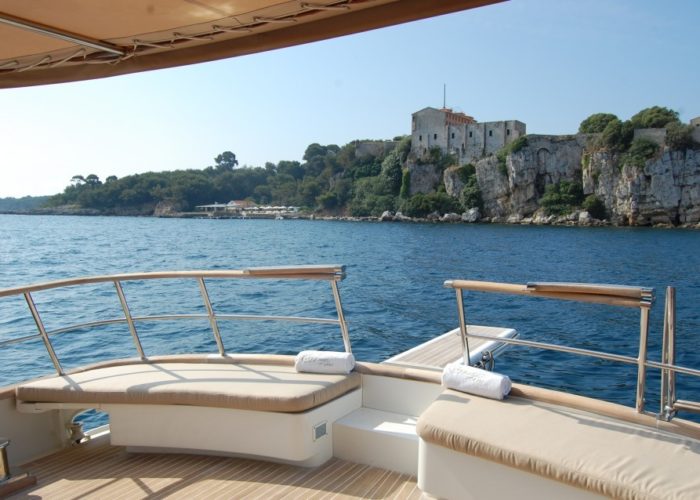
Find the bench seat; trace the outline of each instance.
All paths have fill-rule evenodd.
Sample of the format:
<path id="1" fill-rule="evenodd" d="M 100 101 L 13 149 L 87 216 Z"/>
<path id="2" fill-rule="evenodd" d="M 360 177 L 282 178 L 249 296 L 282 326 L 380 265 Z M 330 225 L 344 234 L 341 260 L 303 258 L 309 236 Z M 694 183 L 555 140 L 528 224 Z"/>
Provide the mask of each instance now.
<path id="1" fill-rule="evenodd" d="M 342 374 L 321 374 L 297 373 L 293 366 L 283 365 L 227 363 L 139 363 L 93 369 L 69 375 L 46 378 L 16 386 L 16 400 L 23 402 L 58 403 L 75 403 L 88 405 L 119 404 L 181 405 L 289 413 L 303 412 L 320 406 L 359 387 L 361 383 L 361 377 L 358 373 Z"/>
<path id="2" fill-rule="evenodd" d="M 561 406 L 514 397 L 499 402 L 446 389 L 420 417 L 417 426 L 421 447 L 437 447 L 436 455 L 425 454 L 423 449 L 419 461 L 425 457 L 443 456 L 445 460 L 419 465 L 419 486 L 432 495 L 450 498 L 454 495 L 449 491 L 431 491 L 434 487 L 439 489 L 445 478 L 436 481 L 428 475 L 438 476 L 458 462 L 451 460 L 455 453 L 489 461 L 503 474 L 504 466 L 520 470 L 513 477 L 523 476 L 523 486 L 519 493 L 524 498 L 541 496 L 534 491 L 526 492 L 537 476 L 549 481 L 550 485 L 573 486 L 572 493 L 584 491 L 615 498 L 697 498 L 700 493 L 700 441 L 663 431 Z M 469 479 L 470 470 L 463 467 L 453 472 L 453 477 L 481 485 L 481 492 L 491 492 L 491 482 L 483 476 Z M 494 481 L 506 484 L 510 477 L 507 473 Z M 452 457 L 445 455 L 445 450 L 452 451 Z"/>

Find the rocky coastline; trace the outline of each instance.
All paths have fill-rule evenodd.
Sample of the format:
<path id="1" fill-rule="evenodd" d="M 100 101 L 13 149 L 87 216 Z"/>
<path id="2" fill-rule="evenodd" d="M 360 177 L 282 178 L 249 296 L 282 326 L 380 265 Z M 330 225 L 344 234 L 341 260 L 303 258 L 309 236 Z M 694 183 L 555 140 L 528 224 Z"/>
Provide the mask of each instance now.
<path id="1" fill-rule="evenodd" d="M 364 216 L 335 215 L 312 213 L 299 213 L 292 216 L 281 216 L 279 220 L 300 220 L 399 223 L 469 224 L 500 224 L 532 226 L 609 227 L 644 227 L 694 229 L 700 230 L 700 222 L 675 224 L 667 222 L 659 222 L 652 224 L 629 224 L 622 220 L 613 221 L 594 219 L 586 210 L 576 210 L 568 214 L 559 216 L 547 215 L 540 210 L 532 216 L 511 215 L 507 216 L 483 216 L 476 207 L 463 213 L 442 213 L 434 212 L 424 217 L 409 217 L 399 212 L 385 211 L 380 217 Z M 2 211 L 1 214 L 28 215 L 86 216 L 114 216 L 189 219 L 244 219 L 243 217 L 228 215 L 209 215 L 199 212 L 135 213 L 107 213 L 96 210 L 67 206 L 65 207 L 44 208 L 27 211 Z M 247 220 L 270 219 L 272 217 L 246 217 Z"/>

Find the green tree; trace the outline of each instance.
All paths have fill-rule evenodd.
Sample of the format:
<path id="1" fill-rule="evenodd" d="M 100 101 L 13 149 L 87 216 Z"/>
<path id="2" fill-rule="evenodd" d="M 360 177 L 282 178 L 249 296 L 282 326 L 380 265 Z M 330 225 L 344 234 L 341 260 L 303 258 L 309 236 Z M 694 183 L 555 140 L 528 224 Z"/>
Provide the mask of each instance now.
<path id="1" fill-rule="evenodd" d="M 310 207 L 314 207 L 316 202 L 316 198 L 321 194 L 322 188 L 318 180 L 312 177 L 305 177 L 300 186 L 299 187 L 299 198 L 301 206 Z"/>
<path id="2" fill-rule="evenodd" d="M 394 151 L 399 155 L 400 162 L 403 164 L 406 160 L 411 149 L 411 136 L 407 135 L 402 137 L 396 147 Z"/>
<path id="3" fill-rule="evenodd" d="M 354 185 L 353 192 L 353 196 L 349 203 L 348 207 L 351 214 L 357 216 L 377 216 L 387 210 L 395 210 L 395 197 L 387 193 L 385 184 L 379 175 L 372 177 L 365 177 L 357 180 Z"/>
<path id="4" fill-rule="evenodd" d="M 402 164 L 400 158 L 400 153 L 393 151 L 387 155 L 382 163 L 380 175 L 384 183 L 385 183 L 388 194 L 398 195 L 400 191 L 402 182 Z"/>
<path id="5" fill-rule="evenodd" d="M 94 186 L 102 184 L 98 176 L 94 174 L 89 174 L 85 179 L 85 183 L 91 186 Z"/>
<path id="6" fill-rule="evenodd" d="M 341 150 L 338 146 L 333 144 L 331 145 L 323 146 L 317 143 L 312 143 L 314 144 L 309 145 L 305 151 L 303 158 L 307 162 L 311 160 L 316 157 L 324 157 L 329 154 L 336 154 Z"/>
<path id="7" fill-rule="evenodd" d="M 86 181 L 83 175 L 74 175 L 70 180 L 71 184 L 75 186 L 83 185 Z"/>
<path id="8" fill-rule="evenodd" d="M 622 152 L 628 149 L 632 141 L 634 133 L 634 126 L 630 121 L 622 122 L 617 119 L 609 121 L 608 123 L 603 131 L 599 140 L 599 145 L 604 148 L 614 152 Z"/>
<path id="9" fill-rule="evenodd" d="M 671 148 L 677 150 L 683 150 L 690 149 L 696 146 L 696 144 L 692 137 L 693 129 L 692 125 L 686 125 L 679 122 L 671 122 L 666 127 L 667 130 L 666 135 L 666 144 Z"/>
<path id="10" fill-rule="evenodd" d="M 316 201 L 321 208 L 327 210 L 334 209 L 338 207 L 338 198 L 336 193 L 331 191 L 324 193 L 318 197 Z"/>
<path id="11" fill-rule="evenodd" d="M 610 122 L 617 120 L 619 121 L 616 115 L 608 113 L 596 113 L 589 116 L 589 117 L 582 121 L 579 127 L 579 133 L 584 133 L 588 134 L 593 133 L 602 133 Z"/>
<path id="12" fill-rule="evenodd" d="M 288 175 L 292 177 L 297 180 L 301 180 L 303 177 L 305 172 L 304 169 L 298 161 L 290 161 L 282 160 L 277 164 L 276 173 L 283 175 Z"/>
<path id="13" fill-rule="evenodd" d="M 219 171 L 232 171 L 238 164 L 235 154 L 229 151 L 226 151 L 218 155 L 215 159 L 216 169 Z"/>
<path id="14" fill-rule="evenodd" d="M 633 116 L 630 120 L 634 128 L 661 128 L 670 123 L 679 122 L 678 112 L 669 109 L 664 107 L 654 106 L 642 110 Z"/>

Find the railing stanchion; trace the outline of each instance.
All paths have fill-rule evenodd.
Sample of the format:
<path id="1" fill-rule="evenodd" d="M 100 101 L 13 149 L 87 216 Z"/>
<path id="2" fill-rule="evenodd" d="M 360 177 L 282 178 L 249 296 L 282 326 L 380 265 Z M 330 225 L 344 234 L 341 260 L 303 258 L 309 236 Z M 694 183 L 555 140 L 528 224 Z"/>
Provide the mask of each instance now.
<path id="1" fill-rule="evenodd" d="M 41 337 L 44 343 L 48 353 L 59 376 L 65 375 L 63 370 L 47 333 L 35 304 L 30 293 L 25 291 L 24 296 Z"/>
<path id="2" fill-rule="evenodd" d="M 215 315 L 203 277 L 199 277 L 198 282 L 212 330 L 214 335 L 219 353 L 223 357 L 225 354 L 225 348 L 220 333 L 217 320 Z"/>
<path id="3" fill-rule="evenodd" d="M 133 319 L 124 294 L 123 289 L 119 280 L 114 280 L 114 283 L 125 317 L 129 329 L 134 343 L 138 353 L 141 359 L 146 359 Z"/>
<path id="4" fill-rule="evenodd" d="M 662 354 L 662 363 L 670 365 L 675 365 L 675 327 L 676 313 L 675 288 L 669 286 L 666 290 L 666 295 L 664 315 L 664 340 Z M 676 402 L 675 383 L 676 372 L 673 370 L 662 370 L 662 391 L 661 400 L 666 403 L 661 407 L 661 413 L 669 419 L 673 410 L 673 406 Z"/>
<path id="5" fill-rule="evenodd" d="M 641 414 L 644 410 L 644 402 L 646 375 L 647 348 L 648 344 L 649 318 L 650 306 L 640 306 L 640 336 L 638 362 L 637 392 L 636 397 L 636 411 Z"/>
<path id="6" fill-rule="evenodd" d="M 345 350 L 348 354 L 352 352 L 347 325 L 345 320 L 341 301 L 338 287 L 336 281 L 332 280 L 330 282 L 333 296 L 336 308 L 343 341 Z"/>
<path id="7" fill-rule="evenodd" d="M 670 370 L 666 369 L 660 369 L 660 403 L 659 418 L 662 418 L 668 421 L 670 409 L 668 397 L 669 387 L 669 378 Z M 661 358 L 660 362 L 663 364 L 667 363 L 668 353 L 669 334 L 668 331 L 669 326 L 668 321 L 668 290 L 667 292 L 664 313 L 664 318 L 662 334 L 662 345 Z"/>
<path id="8" fill-rule="evenodd" d="M 463 363 L 466 367 L 470 365 L 470 353 L 467 335 L 467 324 L 464 310 L 463 293 L 461 288 L 455 288 L 460 329 L 461 342 L 462 346 Z"/>

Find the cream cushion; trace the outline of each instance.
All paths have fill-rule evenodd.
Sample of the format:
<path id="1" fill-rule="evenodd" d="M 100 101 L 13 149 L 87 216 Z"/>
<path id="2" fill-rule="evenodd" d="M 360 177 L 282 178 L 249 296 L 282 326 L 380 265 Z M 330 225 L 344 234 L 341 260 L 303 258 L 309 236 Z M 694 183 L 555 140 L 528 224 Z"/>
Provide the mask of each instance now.
<path id="1" fill-rule="evenodd" d="M 302 412 L 319 406 L 360 386 L 361 377 L 358 373 L 342 374 L 319 374 L 297 373 L 293 366 L 283 365 L 223 363 L 141 363 L 97 368 L 73 374 L 42 379 L 15 387 L 17 401 L 98 404 L 153 404 L 201 406 L 279 412 Z"/>
<path id="2" fill-rule="evenodd" d="M 447 390 L 440 395 L 418 419 L 417 432 L 424 441 L 454 450 L 493 461 L 614 498 L 700 498 L 700 442 L 691 438 L 682 437 L 666 432 L 560 406 L 518 398 L 496 401 Z"/>

